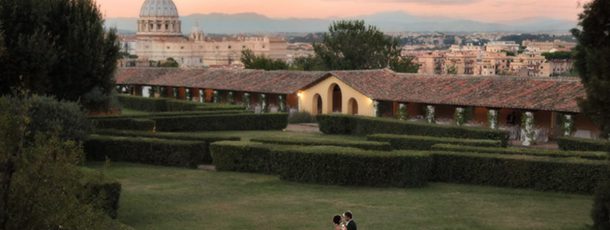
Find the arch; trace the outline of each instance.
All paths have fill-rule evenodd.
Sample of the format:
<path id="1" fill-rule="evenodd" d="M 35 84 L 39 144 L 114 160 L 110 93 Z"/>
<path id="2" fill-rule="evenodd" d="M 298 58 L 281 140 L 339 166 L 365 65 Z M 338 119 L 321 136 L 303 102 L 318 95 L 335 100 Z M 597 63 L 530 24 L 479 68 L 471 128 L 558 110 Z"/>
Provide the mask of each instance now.
<path id="1" fill-rule="evenodd" d="M 312 111 L 314 115 L 318 115 L 323 113 L 323 102 L 321 97 L 319 94 L 315 94 L 313 97 L 313 106 Z"/>
<path id="2" fill-rule="evenodd" d="M 329 87 L 328 92 L 328 99 L 327 106 L 329 113 L 342 113 L 342 92 L 340 87 L 335 83 L 334 83 Z"/>
<path id="3" fill-rule="evenodd" d="M 353 98 L 350 98 L 348 102 L 348 114 L 355 115 L 359 114 L 358 113 L 358 105 L 357 101 Z"/>

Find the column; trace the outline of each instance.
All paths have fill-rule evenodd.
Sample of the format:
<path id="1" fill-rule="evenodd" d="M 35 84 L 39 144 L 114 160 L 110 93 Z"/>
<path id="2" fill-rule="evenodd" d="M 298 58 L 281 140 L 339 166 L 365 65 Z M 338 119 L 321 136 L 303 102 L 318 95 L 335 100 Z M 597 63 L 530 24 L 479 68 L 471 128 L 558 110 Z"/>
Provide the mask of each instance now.
<path id="1" fill-rule="evenodd" d="M 242 99 L 245 108 L 247 109 L 245 110 L 249 110 L 251 109 L 250 104 L 251 104 L 250 95 L 251 97 L 250 93 L 244 93 L 243 97 L 243 101 Z"/>
<path id="2" fill-rule="evenodd" d="M 563 135 L 566 136 L 571 136 L 572 133 L 574 128 L 574 123 L 573 116 L 570 114 L 563 114 L 562 119 L 563 117 L 562 123 Z"/>
<path id="3" fill-rule="evenodd" d="M 463 126 L 465 123 L 465 117 L 464 112 L 466 110 L 462 107 L 458 107 L 455 109 L 454 118 L 455 124 L 458 126 Z"/>
<path id="4" fill-rule="evenodd" d="M 174 99 L 177 99 L 179 95 L 178 92 L 178 88 L 174 87 L 172 87 L 172 94 Z"/>
<path id="5" fill-rule="evenodd" d="M 279 112 L 283 112 L 282 113 L 286 112 L 286 101 L 284 96 L 283 95 L 279 95 L 278 98 L 279 108 Z"/>
<path id="6" fill-rule="evenodd" d="M 192 101 L 192 93 L 190 88 L 186 88 L 185 91 L 185 99 L 188 101 Z"/>
<path id="7" fill-rule="evenodd" d="M 489 128 L 494 130 L 498 129 L 498 110 L 492 109 L 488 109 L 488 120 Z"/>
<path id="8" fill-rule="evenodd" d="M 406 103 L 399 103 L 399 119 L 404 121 L 408 119 L 408 108 Z"/>
<path id="9" fill-rule="evenodd" d="M 426 121 L 431 124 L 435 124 L 436 123 L 435 118 L 435 107 L 432 105 L 427 105 L 426 108 Z"/>
<path id="10" fill-rule="evenodd" d="M 200 103 L 204 103 L 205 101 L 205 93 L 203 89 L 199 89 L 199 101 Z"/>
<path id="11" fill-rule="evenodd" d="M 235 104 L 234 98 L 234 94 L 231 90 L 230 92 L 228 92 L 227 96 L 227 100 L 229 104 Z"/>
<path id="12" fill-rule="evenodd" d="M 528 111 L 523 114 L 523 119 L 522 130 L 523 143 L 522 141 L 523 146 L 529 146 L 535 143 L 535 134 L 534 125 L 535 123 L 534 116 L 533 112 Z"/>
<path id="13" fill-rule="evenodd" d="M 216 90 L 214 90 L 213 93 L 213 103 L 219 103 L 220 99 L 219 96 L 219 92 Z"/>
<path id="14" fill-rule="evenodd" d="M 375 100 L 373 100 L 373 113 L 375 117 L 381 117 L 381 112 L 380 105 L 379 101 Z"/>
<path id="15" fill-rule="evenodd" d="M 266 99 L 266 94 L 261 94 L 260 97 L 260 103 L 261 109 L 261 113 L 266 113 L 267 111 L 267 107 L 268 107 Z"/>

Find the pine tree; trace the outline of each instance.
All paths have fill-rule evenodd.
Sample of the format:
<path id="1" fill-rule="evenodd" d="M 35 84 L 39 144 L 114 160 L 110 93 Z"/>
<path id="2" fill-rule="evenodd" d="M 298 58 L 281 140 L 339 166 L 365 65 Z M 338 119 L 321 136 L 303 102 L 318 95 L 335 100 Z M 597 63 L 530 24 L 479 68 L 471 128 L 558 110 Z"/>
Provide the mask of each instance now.
<path id="1" fill-rule="evenodd" d="M 576 47 L 575 64 L 583 84 L 586 90 L 587 98 L 581 101 L 580 104 L 584 112 L 596 122 L 602 129 L 602 136 L 607 138 L 610 131 L 610 25 L 610 1 L 606 0 L 594 0 L 584 6 L 584 12 L 580 15 L 579 25 L 581 28 L 572 30 L 573 35 L 578 39 L 578 46 Z"/>
<path id="2" fill-rule="evenodd" d="M 6 58 L 0 60 L 0 94 L 11 94 L 16 87 L 27 89 L 33 93 L 45 95 L 53 95 L 62 100 L 79 101 L 88 107 L 94 109 L 102 109 L 108 106 L 110 94 L 114 84 L 113 75 L 116 69 L 116 63 L 119 53 L 116 33 L 112 30 L 106 31 L 103 26 L 103 20 L 98 8 L 92 0 L 0 0 L 0 30 L 5 34 L 3 43 L 6 50 Z"/>

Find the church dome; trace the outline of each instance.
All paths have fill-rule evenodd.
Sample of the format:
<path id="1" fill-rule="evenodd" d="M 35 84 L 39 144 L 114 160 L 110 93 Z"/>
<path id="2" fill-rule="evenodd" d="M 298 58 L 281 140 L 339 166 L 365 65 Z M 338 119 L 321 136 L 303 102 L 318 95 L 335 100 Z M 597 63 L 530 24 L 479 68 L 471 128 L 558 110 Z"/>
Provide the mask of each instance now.
<path id="1" fill-rule="evenodd" d="M 140 17 L 179 17 L 178 11 L 176 6 L 172 0 L 146 0 L 142 5 L 140 13 Z"/>

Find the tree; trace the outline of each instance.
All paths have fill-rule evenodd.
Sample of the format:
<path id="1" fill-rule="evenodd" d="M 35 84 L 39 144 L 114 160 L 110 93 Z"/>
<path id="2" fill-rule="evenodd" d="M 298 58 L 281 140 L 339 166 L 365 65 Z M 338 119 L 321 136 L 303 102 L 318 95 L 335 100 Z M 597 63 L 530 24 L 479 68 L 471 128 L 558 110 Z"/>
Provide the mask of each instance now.
<path id="1" fill-rule="evenodd" d="M 40 124 L 46 122 L 50 124 L 70 124 L 74 119 L 64 120 L 60 118 L 55 121 L 38 117 L 32 117 L 28 115 L 36 112 L 33 104 L 47 101 L 43 100 L 35 102 L 30 99 L 10 98 L 2 97 L 0 103 L 0 229 L 10 230 L 15 229 L 115 229 L 119 227 L 96 206 L 98 201 L 82 200 L 90 194 L 82 184 L 83 176 L 79 166 L 83 161 L 84 153 L 78 142 L 69 139 L 70 137 L 61 134 L 66 129 L 61 125 L 40 127 L 36 130 L 31 129 L 31 124 Z M 57 102 L 48 105 L 64 104 L 68 107 L 58 107 L 58 111 L 70 107 L 79 107 L 73 103 Z M 76 120 L 83 120 L 85 115 L 78 110 L 80 118 Z"/>
<path id="2" fill-rule="evenodd" d="M 170 57 L 171 58 L 167 58 L 166 61 L 162 62 L 160 65 L 160 67 L 171 68 L 175 68 L 179 67 L 179 63 L 174 59 Z"/>
<path id="3" fill-rule="evenodd" d="M 278 59 L 274 59 L 268 58 L 263 55 L 257 55 L 248 49 L 242 51 L 241 61 L 244 65 L 246 69 L 252 69 L 275 70 L 285 70 L 289 68 L 288 64 L 282 60 Z"/>
<path id="4" fill-rule="evenodd" d="M 333 23 L 329 28 L 329 32 L 324 34 L 322 43 L 314 43 L 314 50 L 317 56 L 324 65 L 325 69 L 330 70 L 348 70 L 371 69 L 378 69 L 390 67 L 392 63 L 401 70 L 408 70 L 412 71 L 415 67 L 407 67 L 412 64 L 411 59 L 401 59 L 400 54 L 401 50 L 398 39 L 385 35 L 374 26 L 366 26 L 364 21 L 357 20 L 355 21 L 338 21 Z"/>
<path id="5" fill-rule="evenodd" d="M 311 56 L 303 57 L 299 57 L 295 58 L 291 66 L 291 69 L 297 70 L 308 71 L 312 71 L 325 70 L 324 65 L 321 61 L 321 59 L 316 56 L 309 55 Z"/>
<path id="6" fill-rule="evenodd" d="M 0 95 L 12 94 L 16 87 L 28 89 L 32 94 L 53 95 L 62 100 L 80 101 L 85 105 L 96 109 L 108 107 L 114 83 L 114 74 L 119 53 L 119 48 L 116 34 L 114 30 L 104 31 L 102 15 L 93 0 L 0 0 L 0 29 L 4 34 L 3 45 L 6 49 L 6 58 L 0 60 Z M 100 96 L 99 91 L 104 98 L 91 98 Z"/>
<path id="7" fill-rule="evenodd" d="M 584 6 L 584 12 L 580 15 L 579 25 L 581 29 L 573 29 L 572 33 L 578 39 L 578 44 L 575 50 L 575 66 L 579 74 L 586 91 L 587 98 L 581 101 L 580 105 L 584 112 L 596 122 L 602 129 L 602 135 L 607 138 L 610 131 L 610 26 L 610 1 L 604 0 L 594 0 Z"/>
<path id="8" fill-rule="evenodd" d="M 572 59 L 573 55 L 573 53 L 568 51 L 559 51 L 555 52 L 545 52 L 540 55 L 544 56 L 547 60 L 561 60 Z"/>

